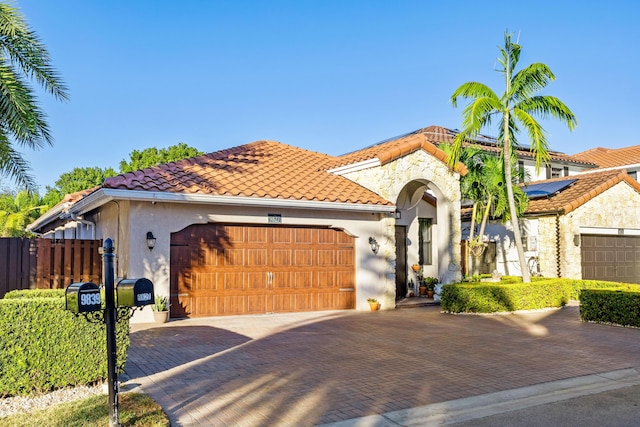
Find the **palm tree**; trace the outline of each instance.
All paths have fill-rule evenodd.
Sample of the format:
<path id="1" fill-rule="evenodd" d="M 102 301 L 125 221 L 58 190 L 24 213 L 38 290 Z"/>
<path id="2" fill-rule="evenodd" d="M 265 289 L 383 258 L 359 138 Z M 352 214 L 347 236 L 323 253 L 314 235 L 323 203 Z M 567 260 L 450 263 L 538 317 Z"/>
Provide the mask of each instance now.
<path id="1" fill-rule="evenodd" d="M 556 97 L 536 94 L 556 78 L 546 64 L 534 63 L 516 72 L 516 67 L 520 56 L 521 46 L 511 41 L 512 35 L 506 31 L 504 47 L 500 48 L 501 56 L 498 60 L 501 66 L 498 71 L 504 74 L 505 91 L 499 98 L 494 91 L 484 84 L 476 82 L 468 82 L 461 85 L 451 96 L 452 105 L 457 108 L 458 98 L 465 98 L 471 100 L 463 111 L 463 130 L 454 138 L 452 162 L 457 162 L 463 141 L 473 140 L 484 126 L 491 125 L 492 118 L 496 117 L 500 120 L 497 141 L 501 149 L 505 182 L 512 182 L 512 166 L 515 162 L 515 150 L 518 146 L 516 135 L 522 127 L 527 131 L 538 171 L 542 164 L 548 164 L 550 156 L 545 132 L 534 116 L 538 115 L 544 118 L 551 116 L 565 123 L 571 131 L 577 124 L 577 119 L 568 107 Z M 522 274 L 523 282 L 530 283 L 530 276 L 524 256 L 512 185 L 507 185 L 507 204 Z"/>
<path id="2" fill-rule="evenodd" d="M 28 81 L 33 80 L 59 100 L 67 100 L 67 90 L 51 65 L 48 52 L 36 34 L 28 25 L 24 17 L 18 9 L 7 4 L 0 2 L 0 173 L 13 178 L 18 185 L 32 191 L 36 189 L 35 180 L 28 174 L 29 164 L 15 148 L 14 143 L 21 147 L 36 149 L 42 148 L 45 144 L 52 145 L 53 140 L 49 131 L 44 112 L 38 107 L 34 91 Z"/>
<path id="3" fill-rule="evenodd" d="M 472 209 L 470 230 L 468 240 L 469 250 L 474 257 L 476 269 L 479 264 L 479 258 L 482 254 L 486 246 L 483 236 L 489 217 L 501 218 L 504 223 L 510 219 L 510 215 L 508 211 L 507 195 L 503 170 L 503 164 L 500 158 L 492 153 L 486 151 L 477 145 L 466 145 L 461 149 L 459 161 L 467 166 L 468 172 L 460 181 L 462 199 L 473 202 Z M 516 183 L 525 181 L 525 171 L 513 165 L 512 170 L 512 182 L 517 214 L 519 218 L 524 212 L 528 204 L 528 197 Z M 453 149 L 451 144 L 443 143 L 437 146 L 450 156 Z M 479 233 L 475 236 L 476 220 L 480 223 Z"/>
<path id="4" fill-rule="evenodd" d="M 28 233 L 25 230 L 26 226 L 37 219 L 40 215 L 40 210 L 47 207 L 40 204 L 39 196 L 35 193 L 30 193 L 26 191 L 22 191 L 14 196 L 10 193 L 0 195 L 0 237 L 27 237 Z"/>

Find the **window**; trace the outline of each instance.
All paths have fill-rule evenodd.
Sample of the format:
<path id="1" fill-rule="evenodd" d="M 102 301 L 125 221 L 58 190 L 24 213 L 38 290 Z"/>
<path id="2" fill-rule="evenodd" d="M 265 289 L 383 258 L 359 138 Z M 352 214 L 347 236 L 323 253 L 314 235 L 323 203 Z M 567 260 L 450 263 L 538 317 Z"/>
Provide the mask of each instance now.
<path id="1" fill-rule="evenodd" d="M 558 178 L 562 176 L 563 170 L 564 169 L 560 168 L 549 167 L 546 169 L 547 173 L 547 179 L 556 178 Z"/>
<path id="2" fill-rule="evenodd" d="M 432 218 L 419 218 L 419 265 L 432 265 L 432 222 L 433 222 Z"/>
<path id="3" fill-rule="evenodd" d="M 563 176 L 569 176 L 569 167 L 565 166 L 563 169 Z"/>

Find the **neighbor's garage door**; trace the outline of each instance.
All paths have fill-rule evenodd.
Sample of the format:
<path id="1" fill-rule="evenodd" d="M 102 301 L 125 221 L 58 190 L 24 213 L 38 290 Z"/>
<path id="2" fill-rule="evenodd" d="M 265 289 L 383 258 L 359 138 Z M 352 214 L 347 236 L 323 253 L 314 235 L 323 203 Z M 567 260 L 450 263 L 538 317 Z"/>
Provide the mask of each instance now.
<path id="1" fill-rule="evenodd" d="M 342 231 L 322 228 L 207 224 L 189 226 L 182 231 L 171 234 L 171 317 L 187 317 L 248 314 L 276 312 L 292 312 L 334 309 L 351 309 L 355 307 L 355 264 L 354 239 Z"/>
<path id="2" fill-rule="evenodd" d="M 630 283 L 640 283 L 640 237 L 636 236 L 583 235 L 582 236 L 581 249 L 582 257 L 582 278 Z"/>

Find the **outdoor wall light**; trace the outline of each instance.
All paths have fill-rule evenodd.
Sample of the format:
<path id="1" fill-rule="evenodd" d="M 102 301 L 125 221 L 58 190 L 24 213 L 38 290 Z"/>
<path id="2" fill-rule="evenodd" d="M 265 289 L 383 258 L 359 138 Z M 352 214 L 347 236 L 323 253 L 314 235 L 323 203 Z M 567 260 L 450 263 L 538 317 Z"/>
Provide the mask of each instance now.
<path id="1" fill-rule="evenodd" d="M 579 246 L 580 244 L 580 235 L 578 234 L 574 234 L 573 238 L 573 242 L 575 246 Z"/>
<path id="2" fill-rule="evenodd" d="M 369 237 L 369 243 L 371 247 L 372 252 L 375 254 L 377 254 L 379 247 L 378 243 L 376 239 L 372 237 Z"/>
<path id="3" fill-rule="evenodd" d="M 146 238 L 147 246 L 150 251 L 152 251 L 155 246 L 156 242 L 156 239 L 151 231 L 149 231 L 148 233 L 147 231 Z"/>

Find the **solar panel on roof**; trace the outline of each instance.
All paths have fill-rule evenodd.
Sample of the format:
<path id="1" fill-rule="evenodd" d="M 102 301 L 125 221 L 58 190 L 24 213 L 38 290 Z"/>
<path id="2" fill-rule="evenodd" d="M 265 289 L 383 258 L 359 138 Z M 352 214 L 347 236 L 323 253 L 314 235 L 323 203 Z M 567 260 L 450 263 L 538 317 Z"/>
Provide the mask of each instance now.
<path id="1" fill-rule="evenodd" d="M 535 184 L 531 184 L 523 188 L 523 190 L 528 196 L 531 199 L 546 197 L 550 196 L 557 192 L 564 190 L 576 181 L 576 179 L 571 179 L 569 180 L 558 181 L 543 183 Z"/>

